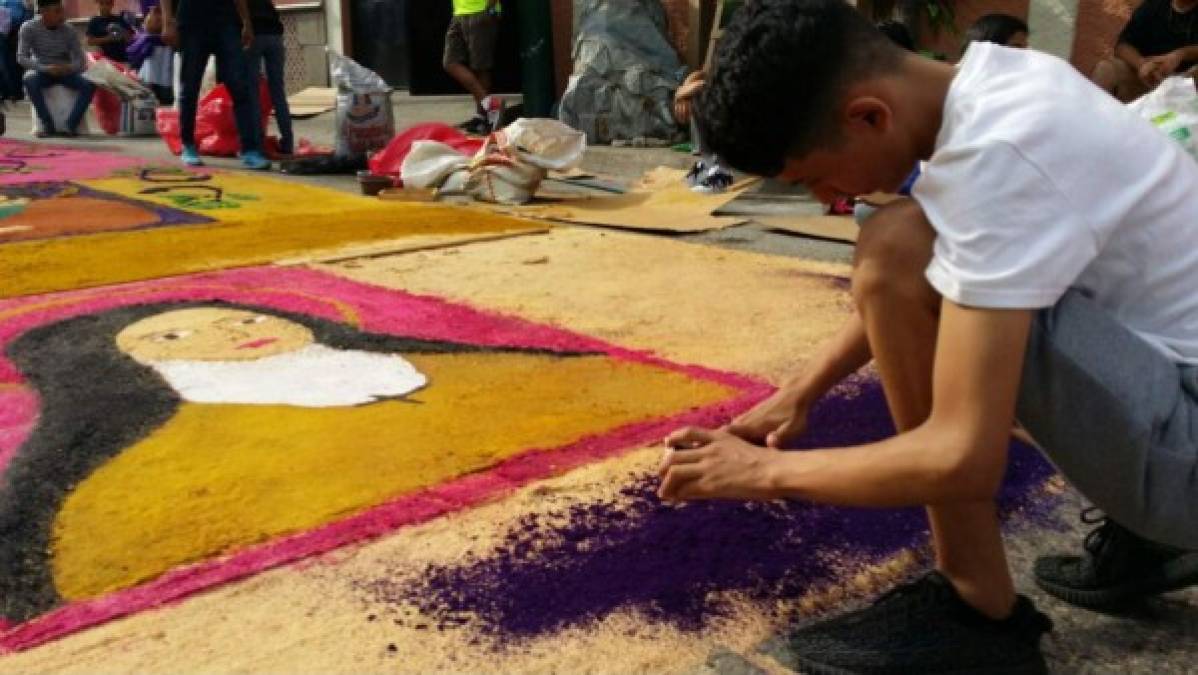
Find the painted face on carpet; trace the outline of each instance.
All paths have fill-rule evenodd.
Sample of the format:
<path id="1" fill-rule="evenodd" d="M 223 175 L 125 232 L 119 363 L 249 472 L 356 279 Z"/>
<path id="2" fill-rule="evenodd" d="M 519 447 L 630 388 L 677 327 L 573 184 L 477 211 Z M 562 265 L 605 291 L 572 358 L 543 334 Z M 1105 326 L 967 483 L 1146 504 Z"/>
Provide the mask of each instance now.
<path id="1" fill-rule="evenodd" d="M 475 503 L 496 492 L 653 439 L 679 422 L 722 419 L 766 389 L 744 378 L 670 364 L 574 334 L 302 270 L 252 269 L 0 303 L 0 406 L 24 413 L 0 415 L 0 592 L 5 620 L 25 622 L 54 609 L 56 625 L 80 606 L 74 626 L 96 621 L 98 607 L 128 610 Z"/>
<path id="2" fill-rule="evenodd" d="M 923 549 L 928 537 L 923 509 L 855 509 L 818 506 L 801 502 L 695 502 L 678 507 L 662 504 L 656 497 L 657 477 L 635 476 L 610 502 L 571 503 L 520 518 L 493 550 L 470 553 L 463 562 L 414 570 L 393 569 L 378 578 L 358 580 L 355 584 L 374 607 L 412 608 L 444 630 L 469 622 L 498 646 L 598 620 L 618 610 L 632 610 L 650 620 L 666 622 L 684 630 L 698 630 L 733 610 L 739 600 L 755 601 L 763 612 L 773 612 L 779 600 L 798 599 L 812 590 L 844 585 L 864 568 L 906 551 Z M 803 447 L 836 447 L 877 441 L 894 433 L 880 384 L 867 379 L 856 392 L 829 395 L 813 410 Z M 1043 520 L 1057 499 L 1043 488 L 1054 470 L 1031 448 L 1014 443 L 999 505 L 1008 523 Z M 890 586 L 897 579 L 883 579 L 880 586 Z"/>

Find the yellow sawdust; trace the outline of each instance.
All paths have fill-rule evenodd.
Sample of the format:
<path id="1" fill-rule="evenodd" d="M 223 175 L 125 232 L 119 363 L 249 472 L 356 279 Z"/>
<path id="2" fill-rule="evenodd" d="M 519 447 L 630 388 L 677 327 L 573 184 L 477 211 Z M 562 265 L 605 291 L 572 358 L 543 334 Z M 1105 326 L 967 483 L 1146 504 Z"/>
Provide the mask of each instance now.
<path id="1" fill-rule="evenodd" d="M 842 325 L 849 309 L 848 297 L 836 277 L 848 274 L 846 266 L 726 250 L 634 234 L 561 227 L 545 235 L 493 242 L 461 248 L 319 266 L 323 270 L 368 283 L 436 295 L 560 326 L 634 348 L 651 350 L 673 360 L 748 373 L 778 382 Z"/>
<path id="2" fill-rule="evenodd" d="M 410 355 L 406 358 L 430 378 L 430 386 L 412 396 L 413 402 L 390 401 L 370 405 L 317 408 L 284 406 L 184 404 L 165 425 L 97 470 L 70 495 L 55 521 L 53 551 L 54 584 L 65 599 L 88 599 L 150 579 L 176 566 L 253 544 L 273 536 L 310 529 L 393 498 L 485 467 L 530 448 L 552 448 L 629 423 L 678 412 L 733 396 L 729 388 L 654 366 L 596 356 L 565 358 L 540 355 L 494 354 Z"/>
<path id="3" fill-rule="evenodd" d="M 184 194 L 202 198 L 212 193 L 204 190 L 143 194 L 144 190 L 173 185 L 123 178 L 83 181 L 90 187 L 218 219 L 215 223 L 159 227 L 131 232 L 105 232 L 87 236 L 10 243 L 0 246 L 0 298 L 163 277 L 208 270 L 267 263 L 284 258 L 329 259 L 367 247 L 375 254 L 382 250 L 385 242 L 396 242 L 402 251 L 404 237 L 437 235 L 441 245 L 454 236 L 468 241 L 480 235 L 544 230 L 545 225 L 478 210 L 457 209 L 440 205 L 390 202 L 277 180 L 234 174 L 213 174 L 212 180 L 197 184 L 218 186 L 226 191 L 221 203 L 237 205 L 230 208 L 199 208 L 202 201 L 181 206 L 170 195 Z"/>
<path id="4" fill-rule="evenodd" d="M 360 547 L 341 549 L 314 562 L 267 572 L 167 607 L 94 628 L 27 652 L 0 659 L 0 671 L 246 672 L 250 671 L 405 672 L 697 672 L 715 643 L 737 650 L 748 648 L 774 630 L 756 606 L 734 612 L 725 623 L 699 634 L 683 633 L 626 615 L 611 616 L 597 630 L 550 637 L 515 653 L 494 654 L 469 644 L 469 634 L 421 631 L 395 625 L 352 588 L 351 579 L 384 578 L 390 571 L 461 560 L 464 554 L 494 545 L 509 525 L 527 512 L 549 510 L 565 499 L 584 501 L 616 498 L 630 473 L 652 470 L 661 449 L 648 449 L 580 468 L 558 478 L 535 483 L 508 499 L 396 533 Z M 847 314 L 847 294 L 819 274 L 847 272 L 845 268 L 617 233 L 561 229 L 544 236 L 484 243 L 457 250 L 412 254 L 320 267 L 369 282 L 435 294 L 584 332 L 631 347 L 653 349 L 666 358 L 752 373 L 777 381 L 812 354 L 813 347 L 838 327 Z"/>

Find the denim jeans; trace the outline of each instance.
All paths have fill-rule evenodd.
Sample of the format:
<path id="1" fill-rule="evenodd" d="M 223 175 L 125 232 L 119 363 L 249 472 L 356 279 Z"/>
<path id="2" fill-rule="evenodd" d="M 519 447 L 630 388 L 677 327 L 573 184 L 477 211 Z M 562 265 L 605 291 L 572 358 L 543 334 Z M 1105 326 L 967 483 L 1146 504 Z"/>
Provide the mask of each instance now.
<path id="1" fill-rule="evenodd" d="M 234 24 L 212 28 L 188 27 L 179 31 L 181 62 L 181 89 L 178 94 L 181 140 L 186 145 L 195 145 L 195 123 L 199 92 L 208 58 L 213 55 L 216 59 L 217 77 L 228 89 L 234 103 L 234 116 L 243 152 L 260 150 L 259 138 L 260 114 L 253 104 L 245 74 L 244 55 L 241 45 L 239 27 Z"/>
<path id="2" fill-rule="evenodd" d="M 268 88 L 280 135 L 280 150 L 287 155 L 294 151 L 294 140 L 291 119 L 285 87 L 285 69 L 286 53 L 282 35 L 265 34 L 255 36 L 254 41 L 246 53 L 246 70 L 251 98 L 256 111 L 262 111 L 259 99 L 258 77 L 264 63 Z M 256 128 L 259 132 L 258 146 L 262 147 L 261 126 Z"/>
<path id="3" fill-rule="evenodd" d="M 45 130 L 49 132 L 66 131 L 75 132 L 90 104 L 95 90 L 95 85 L 77 73 L 63 76 L 56 76 L 32 70 L 25 73 L 23 80 L 25 89 L 36 113 L 40 119 Z M 46 88 L 55 85 L 60 85 L 76 91 L 77 95 L 67 122 L 67 129 L 58 129 L 46 106 L 44 92 Z"/>

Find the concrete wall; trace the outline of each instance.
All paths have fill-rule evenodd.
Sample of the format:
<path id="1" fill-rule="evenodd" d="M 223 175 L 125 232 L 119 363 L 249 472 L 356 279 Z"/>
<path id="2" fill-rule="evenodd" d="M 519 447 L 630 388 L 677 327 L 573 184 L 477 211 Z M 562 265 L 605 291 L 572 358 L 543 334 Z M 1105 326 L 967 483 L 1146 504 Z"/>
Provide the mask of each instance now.
<path id="1" fill-rule="evenodd" d="M 287 50 L 286 82 L 288 92 L 293 93 L 309 86 L 328 86 L 328 69 L 325 48 L 328 43 L 328 33 L 325 13 L 320 7 L 299 9 L 284 9 L 280 12 L 284 27 L 284 39 Z"/>
<path id="2" fill-rule="evenodd" d="M 1097 62 L 1103 57 L 1111 53 L 1118 35 L 1134 9 L 1139 4 L 1139 0 L 1076 0 L 1077 6 L 1075 35 L 1073 44 L 1071 61 L 1083 72 L 1089 74 Z"/>

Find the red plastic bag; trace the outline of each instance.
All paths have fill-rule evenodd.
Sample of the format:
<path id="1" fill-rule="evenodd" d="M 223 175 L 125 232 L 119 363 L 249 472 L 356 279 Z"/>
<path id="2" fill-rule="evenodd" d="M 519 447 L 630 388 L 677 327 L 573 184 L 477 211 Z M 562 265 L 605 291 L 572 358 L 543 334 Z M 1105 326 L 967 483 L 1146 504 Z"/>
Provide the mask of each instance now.
<path id="1" fill-rule="evenodd" d="M 442 123 L 425 123 L 408 128 L 393 138 L 386 147 L 369 158 L 368 163 L 369 170 L 374 174 L 390 176 L 398 185 L 401 181 L 401 165 L 415 142 L 425 140 L 437 141 L 450 146 L 467 156 L 473 156 L 482 146 L 485 139 L 468 136 L 458 129 Z"/>
<path id="2" fill-rule="evenodd" d="M 182 146 L 180 137 L 179 114 L 177 109 L 159 107 L 156 112 L 156 129 L 159 136 L 163 139 L 171 153 L 177 155 L 181 153 Z"/>
<path id="3" fill-rule="evenodd" d="M 200 154 L 212 156 L 236 156 L 241 148 L 234 114 L 232 98 L 224 84 L 220 84 L 201 99 L 197 108 L 195 128 L 195 140 Z M 173 154 L 180 154 L 181 148 L 179 115 L 177 110 L 159 109 L 157 113 L 157 131 Z M 264 131 L 273 108 L 264 80 L 259 78 L 259 99 L 261 106 L 261 123 Z"/>
<path id="4" fill-rule="evenodd" d="M 120 132 L 122 100 L 117 94 L 103 87 L 97 86 L 93 96 L 92 105 L 93 113 L 98 123 L 105 133 L 109 135 L 116 135 Z M 135 80 L 140 80 L 135 73 L 122 64 L 93 54 L 88 54 L 89 63 L 94 63 L 101 60 L 107 61 L 117 70 Z"/>

